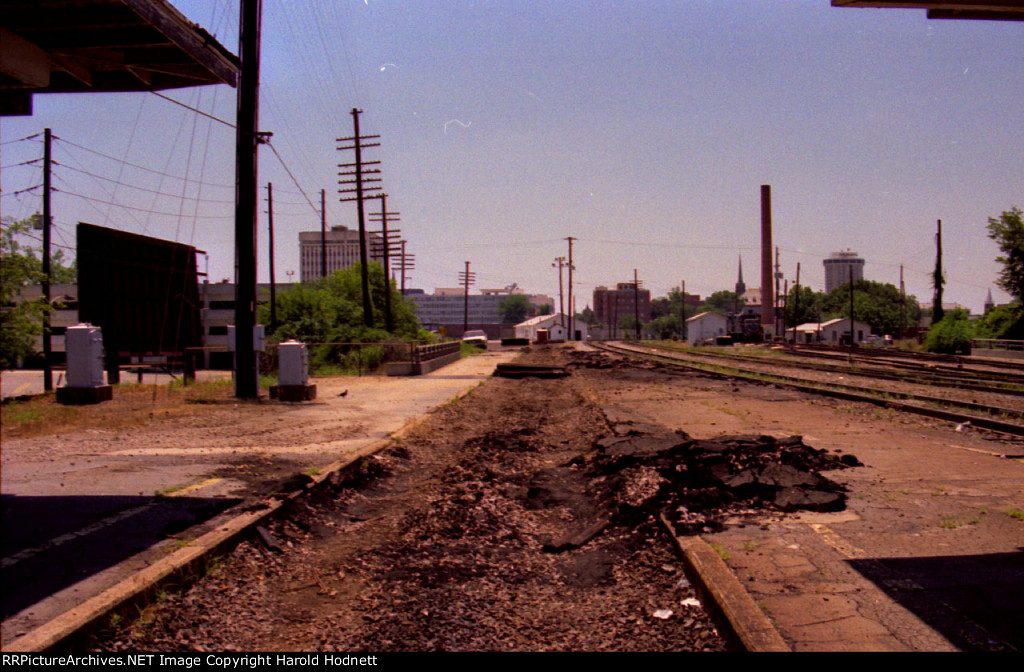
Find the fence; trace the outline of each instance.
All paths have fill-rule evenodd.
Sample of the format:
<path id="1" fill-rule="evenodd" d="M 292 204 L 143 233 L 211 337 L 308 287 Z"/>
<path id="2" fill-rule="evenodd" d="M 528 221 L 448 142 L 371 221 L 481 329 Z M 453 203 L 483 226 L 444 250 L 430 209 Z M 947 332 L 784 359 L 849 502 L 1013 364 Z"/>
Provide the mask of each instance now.
<path id="1" fill-rule="evenodd" d="M 972 354 L 982 356 L 1016 359 L 1024 359 L 1024 340 L 994 339 L 972 339 L 971 344 Z"/>
<path id="2" fill-rule="evenodd" d="M 310 355 L 310 376 L 352 373 L 359 375 L 375 371 L 391 362 L 409 362 L 416 365 L 460 352 L 461 345 L 459 341 L 430 344 L 411 342 L 390 341 L 386 342 L 334 342 L 306 344 Z M 225 346 L 187 347 L 184 360 L 184 372 L 186 382 L 194 379 L 196 370 L 200 368 L 205 352 L 228 352 Z M 259 370 L 264 374 L 278 369 L 277 344 L 267 344 L 265 352 L 259 353 Z M 314 348 L 331 348 L 330 352 L 318 356 L 319 363 L 314 361 Z M 321 370 L 317 371 L 317 364 L 321 364 Z"/>

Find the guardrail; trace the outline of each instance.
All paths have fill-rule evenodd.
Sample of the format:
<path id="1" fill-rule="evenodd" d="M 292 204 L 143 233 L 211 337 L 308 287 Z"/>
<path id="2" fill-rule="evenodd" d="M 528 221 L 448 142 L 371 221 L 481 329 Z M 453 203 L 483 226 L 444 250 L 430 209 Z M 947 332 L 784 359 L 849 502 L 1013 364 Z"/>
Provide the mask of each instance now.
<path id="1" fill-rule="evenodd" d="M 411 344 L 411 348 L 410 361 L 417 364 L 461 351 L 461 343 L 458 341 L 450 341 L 442 343 L 421 345 L 415 344 Z"/>
<path id="2" fill-rule="evenodd" d="M 1024 352 L 1024 340 L 996 339 L 972 339 L 971 344 L 972 349 L 980 349 L 995 350 L 1015 352 Z"/>

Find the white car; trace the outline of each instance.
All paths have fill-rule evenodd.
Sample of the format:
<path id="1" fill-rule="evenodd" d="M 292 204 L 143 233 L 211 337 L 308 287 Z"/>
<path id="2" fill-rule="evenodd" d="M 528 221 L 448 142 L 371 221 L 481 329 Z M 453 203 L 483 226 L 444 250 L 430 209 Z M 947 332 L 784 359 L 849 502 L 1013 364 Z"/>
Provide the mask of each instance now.
<path id="1" fill-rule="evenodd" d="M 462 337 L 462 342 L 486 349 L 487 347 L 487 334 L 482 330 L 467 330 Z"/>

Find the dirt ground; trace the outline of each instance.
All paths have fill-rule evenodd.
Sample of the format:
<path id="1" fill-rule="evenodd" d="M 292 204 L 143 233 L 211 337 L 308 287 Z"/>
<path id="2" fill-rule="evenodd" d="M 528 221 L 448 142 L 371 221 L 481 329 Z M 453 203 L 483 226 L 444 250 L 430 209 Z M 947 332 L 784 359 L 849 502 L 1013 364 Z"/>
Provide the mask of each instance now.
<path id="1" fill-rule="evenodd" d="M 1024 586 L 1018 571 L 1024 524 L 1014 513 L 1024 508 L 1021 461 L 1004 457 L 1024 454 L 1023 444 L 933 421 L 820 399 L 763 385 L 734 383 L 657 367 L 626 364 L 551 346 L 526 352 L 520 362 L 567 365 L 573 375 L 559 379 L 489 380 L 464 397 L 439 409 L 416 430 L 315 495 L 298 501 L 270 529 L 214 563 L 208 576 L 183 592 L 164 590 L 136 622 L 114 621 L 95 645 L 100 649 L 193 650 L 714 651 L 726 646 L 698 605 L 658 513 L 711 542 L 795 649 L 943 650 L 1020 648 L 1020 600 L 1002 599 L 993 613 L 976 610 L 932 570 L 950 556 L 980 562 L 992 582 L 969 587 L 984 596 L 1013 595 Z M 796 452 L 817 457 L 800 467 L 814 487 L 841 497 L 808 513 L 794 513 L 762 488 Z M 727 482 L 728 497 L 700 478 Z M 738 437 L 743 450 L 721 443 L 722 436 Z M 842 642 L 855 629 L 863 635 L 854 645 Z M 700 459 L 671 463 L 684 451 Z M 287 441 L 286 423 L 273 436 Z"/>

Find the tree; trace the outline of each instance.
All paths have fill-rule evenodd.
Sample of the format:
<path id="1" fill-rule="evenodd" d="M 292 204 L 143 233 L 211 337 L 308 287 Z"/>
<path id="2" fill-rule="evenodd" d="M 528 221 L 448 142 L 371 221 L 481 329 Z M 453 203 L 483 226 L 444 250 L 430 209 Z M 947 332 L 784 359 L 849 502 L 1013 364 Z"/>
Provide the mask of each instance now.
<path id="1" fill-rule="evenodd" d="M 932 324 L 924 341 L 925 349 L 931 352 L 954 354 L 970 354 L 970 342 L 973 335 L 967 312 L 961 309 L 955 309 L 946 313 L 942 320 Z"/>
<path id="2" fill-rule="evenodd" d="M 791 288 L 785 304 L 785 323 L 789 329 L 810 322 L 817 322 L 821 311 L 821 302 L 825 294 L 821 292 L 816 292 L 808 286 L 795 286 Z"/>
<path id="3" fill-rule="evenodd" d="M 1024 306 L 1016 304 L 994 308 L 973 323 L 975 338 L 990 339 L 1008 339 L 1019 340 L 1024 339 Z"/>
<path id="4" fill-rule="evenodd" d="M 374 311 L 374 323 L 370 328 L 363 324 L 361 268 L 359 264 L 337 271 L 327 278 L 296 286 L 276 295 L 279 327 L 270 340 L 274 342 L 295 339 L 311 345 L 311 362 L 316 366 L 341 361 L 350 351 L 352 343 L 381 343 L 395 338 L 414 339 L 422 336 L 413 306 L 384 275 L 383 267 L 375 261 L 368 265 L 368 275 Z M 390 334 L 385 329 L 385 291 L 390 291 L 394 325 L 394 332 Z M 260 304 L 258 318 L 261 323 L 269 322 L 270 307 L 268 302 Z"/>
<path id="5" fill-rule="evenodd" d="M 704 305 L 701 308 L 708 311 L 724 314 L 732 313 L 742 307 L 743 303 L 738 294 L 733 291 L 725 290 L 721 290 L 713 293 L 705 299 Z"/>
<path id="6" fill-rule="evenodd" d="M 870 324 L 873 332 L 880 334 L 898 334 L 901 324 L 901 299 L 899 290 L 892 284 L 858 279 L 854 284 L 854 319 Z M 827 295 L 819 295 L 818 300 L 822 320 L 850 316 L 850 284 L 844 284 Z M 920 317 L 920 308 L 914 296 L 906 296 L 906 319 L 909 324 L 916 323 Z"/>
<path id="7" fill-rule="evenodd" d="M 21 289 L 43 281 L 42 262 L 36 255 L 36 250 L 21 243 L 20 239 L 30 231 L 37 216 L 25 220 L 3 219 L 0 223 L 0 298 L 0 368 L 11 368 L 34 353 L 34 337 L 42 333 L 42 318 L 52 307 L 46 305 L 45 300 L 25 301 L 20 298 Z M 74 263 L 68 265 L 64 263 L 63 250 L 57 250 L 51 257 L 51 283 L 75 282 L 77 274 Z"/>
<path id="8" fill-rule="evenodd" d="M 990 238 L 997 242 L 1002 254 L 995 259 L 1004 266 L 998 275 L 997 285 L 1010 294 L 1019 302 L 1024 302 L 1024 215 L 1019 207 L 1013 207 L 1008 211 L 1004 211 L 999 218 L 989 218 L 987 227 Z"/>
<path id="9" fill-rule="evenodd" d="M 504 322 L 507 323 L 518 324 L 526 320 L 530 312 L 532 305 L 526 295 L 522 294 L 510 294 L 501 300 L 498 307 L 498 310 Z"/>

